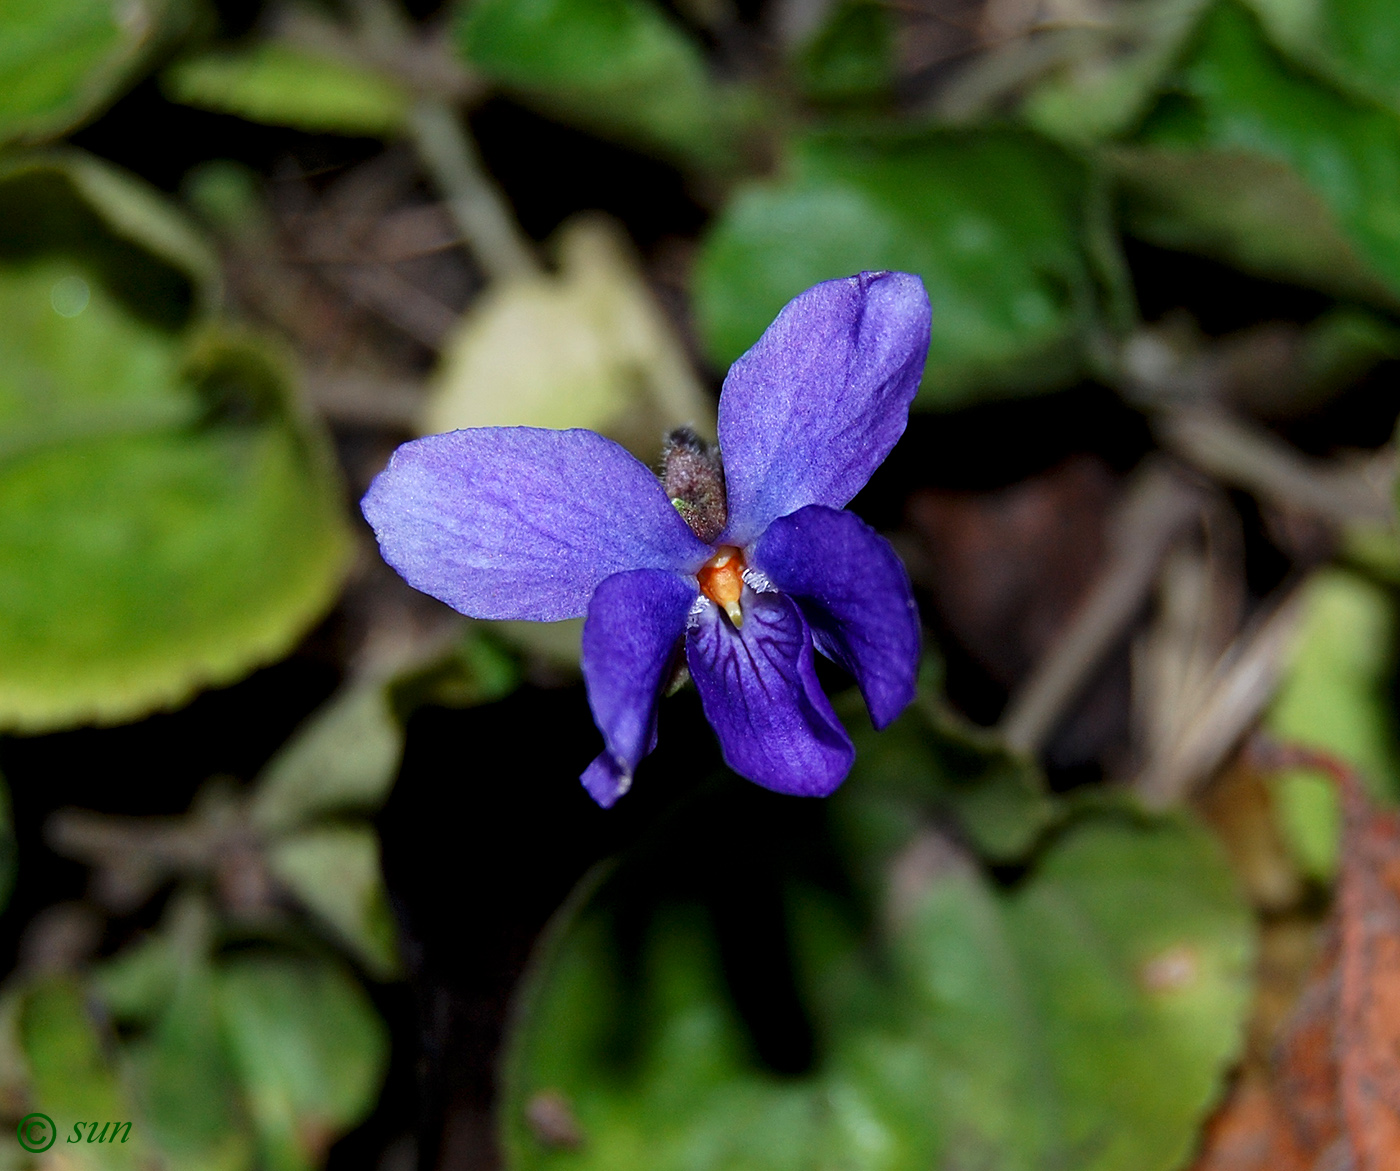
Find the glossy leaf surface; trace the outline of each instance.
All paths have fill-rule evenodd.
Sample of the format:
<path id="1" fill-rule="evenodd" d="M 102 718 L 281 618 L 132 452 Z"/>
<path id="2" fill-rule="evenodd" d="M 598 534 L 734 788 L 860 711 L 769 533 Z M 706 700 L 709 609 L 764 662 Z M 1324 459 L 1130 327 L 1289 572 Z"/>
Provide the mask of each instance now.
<path id="1" fill-rule="evenodd" d="M 1171 1171 L 1191 1153 L 1198 1117 L 1212 1100 L 1239 1042 L 1249 986 L 1250 926 L 1221 857 L 1205 833 L 1181 822 L 1098 816 L 1079 820 L 1052 842 L 1016 889 L 998 889 L 953 841 L 916 816 L 865 807 L 877 785 L 856 777 L 834 799 L 834 817 L 865 824 L 843 835 L 854 846 L 851 876 L 867 901 L 857 908 L 811 876 L 812 842 L 753 833 L 752 854 L 715 850 L 711 828 L 751 812 L 689 809 L 641 860 L 624 867 L 558 926 L 538 962 L 510 1057 L 505 1135 L 511 1168 L 725 1171 L 971 1167 Z M 784 1000 L 784 963 L 790 963 L 797 1009 Z M 806 1021 L 812 1036 L 805 1061 L 799 1043 Z"/>
<path id="2" fill-rule="evenodd" d="M 1083 369 L 1082 345 L 1097 319 L 1097 289 L 1085 248 L 1084 178 L 1075 165 L 1048 145 L 1006 131 L 975 135 L 944 133 L 885 139 L 812 136 L 795 143 L 784 177 L 741 187 L 703 244 L 696 280 L 697 315 L 704 340 L 716 365 L 725 366 L 746 350 L 789 299 L 816 282 L 865 270 L 894 269 L 922 276 L 933 308 L 932 338 L 920 398 L 924 406 L 950 406 L 994 392 L 1020 392 L 1062 384 Z"/>
<path id="3" fill-rule="evenodd" d="M 1400 303 L 1400 150 L 1400 119 L 1394 112 L 1352 97 L 1283 59 L 1267 42 L 1255 18 L 1232 0 L 1211 11 L 1194 46 L 1134 140 L 1137 148 L 1117 155 L 1117 165 L 1131 196 L 1127 222 L 1136 233 L 1168 246 L 1202 251 L 1261 274 L 1390 304 Z"/>

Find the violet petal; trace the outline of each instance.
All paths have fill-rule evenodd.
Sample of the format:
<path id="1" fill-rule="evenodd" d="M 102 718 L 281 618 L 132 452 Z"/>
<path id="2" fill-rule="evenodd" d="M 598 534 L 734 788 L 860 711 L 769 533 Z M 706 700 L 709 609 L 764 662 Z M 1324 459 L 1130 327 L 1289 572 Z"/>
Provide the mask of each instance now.
<path id="1" fill-rule="evenodd" d="M 876 728 L 887 726 L 908 704 L 915 694 L 920 642 L 919 617 L 907 574 L 890 544 L 854 514 L 814 504 L 773 522 L 755 546 L 754 565 L 781 591 L 794 598 L 811 627 L 816 647 L 852 672 L 859 685 Z"/>
<path id="2" fill-rule="evenodd" d="M 787 305 L 754 346 L 730 367 L 719 405 L 718 433 L 724 460 L 729 509 L 728 528 L 720 543 L 745 545 L 757 538 L 772 520 L 811 503 L 840 508 L 859 491 L 905 431 L 908 410 L 919 385 L 929 345 L 930 306 L 919 276 L 885 271 L 825 282 L 805 291 Z"/>
<path id="3" fill-rule="evenodd" d="M 378 538 L 383 558 L 416 588 L 475 618 L 556 620 L 583 615 L 596 586 L 609 575 L 636 567 L 693 572 L 710 554 L 671 505 L 654 474 L 619 445 L 592 432 L 518 427 L 472 429 L 427 437 L 401 446 L 368 490 L 361 507 Z"/>
<path id="4" fill-rule="evenodd" d="M 655 747 L 658 697 L 668 679 L 697 591 L 694 582 L 665 570 L 645 569 L 614 574 L 601 582 L 590 601 L 583 631 L 581 665 L 595 722 L 604 736 L 605 750 L 580 777 L 590 794 L 604 808 L 611 806 L 630 786 L 635 766 Z"/>
<path id="5" fill-rule="evenodd" d="M 815 678 L 813 645 L 807 625 L 794 602 L 778 593 L 758 593 L 746 588 L 742 595 L 743 625 L 738 631 L 707 598 L 693 620 L 687 639 L 687 659 L 706 716 L 718 735 L 724 759 L 733 770 L 764 787 L 792 795 L 825 796 L 839 786 L 853 764 L 854 748 Z"/>

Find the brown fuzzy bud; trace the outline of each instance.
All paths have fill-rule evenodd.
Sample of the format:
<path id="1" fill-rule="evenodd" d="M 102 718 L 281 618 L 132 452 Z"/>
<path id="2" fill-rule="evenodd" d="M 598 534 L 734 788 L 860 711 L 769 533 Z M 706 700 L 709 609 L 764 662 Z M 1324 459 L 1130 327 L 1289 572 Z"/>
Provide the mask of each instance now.
<path id="1" fill-rule="evenodd" d="M 723 530 L 727 521 L 727 505 L 723 467 L 718 448 L 709 445 L 687 426 L 673 430 L 666 438 L 662 477 L 664 489 L 681 515 L 702 541 L 712 543 Z"/>

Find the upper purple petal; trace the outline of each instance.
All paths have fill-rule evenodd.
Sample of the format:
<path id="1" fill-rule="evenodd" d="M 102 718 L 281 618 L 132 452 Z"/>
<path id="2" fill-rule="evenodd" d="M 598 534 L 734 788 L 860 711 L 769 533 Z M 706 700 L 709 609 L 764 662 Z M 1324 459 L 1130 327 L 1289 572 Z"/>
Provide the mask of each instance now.
<path id="1" fill-rule="evenodd" d="M 664 570 L 645 569 L 619 573 L 602 581 L 589 604 L 583 631 L 581 664 L 593 717 L 604 738 L 605 750 L 582 775 L 584 785 L 599 804 L 609 808 L 629 787 L 637 763 L 655 747 L 658 697 L 669 677 L 697 590 L 694 581 Z"/>
<path id="2" fill-rule="evenodd" d="M 911 274 L 881 271 L 820 283 L 791 301 L 753 347 L 730 367 L 719 405 L 718 432 L 725 470 L 730 519 L 722 543 L 745 545 L 757 538 L 772 520 L 811 503 L 841 508 L 861 489 L 905 431 L 908 410 L 918 388 L 930 341 L 930 306 L 920 278 Z"/>
<path id="3" fill-rule="evenodd" d="M 671 505 L 654 474 L 615 442 L 587 430 L 552 430 L 520 427 L 471 429 L 426 437 L 400 446 L 361 502 L 364 515 L 376 532 L 383 558 L 413 586 L 476 618 L 550 621 L 582 615 L 598 583 L 615 573 L 639 567 L 693 572 L 710 554 Z"/>
<path id="4" fill-rule="evenodd" d="M 706 598 L 687 636 L 687 660 L 707 718 L 716 731 L 726 763 L 739 774 L 767 788 L 794 795 L 825 796 L 839 786 L 854 761 L 854 747 L 815 679 L 813 643 L 806 623 L 793 602 L 779 593 L 756 593 L 746 588 L 742 596 L 743 624 L 739 630 Z"/>
<path id="5" fill-rule="evenodd" d="M 796 600 L 810 625 L 818 648 L 848 669 L 856 677 L 876 728 L 885 727 L 909 704 L 915 693 L 920 641 L 919 617 L 907 575 L 892 546 L 854 514 L 814 504 L 771 523 L 754 550 L 754 564 L 776 587 Z"/>

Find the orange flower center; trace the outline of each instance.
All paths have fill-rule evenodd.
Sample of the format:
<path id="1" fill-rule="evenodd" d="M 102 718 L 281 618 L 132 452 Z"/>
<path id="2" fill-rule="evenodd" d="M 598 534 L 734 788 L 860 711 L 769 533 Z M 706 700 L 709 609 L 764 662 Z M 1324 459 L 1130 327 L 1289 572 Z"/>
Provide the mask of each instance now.
<path id="1" fill-rule="evenodd" d="M 696 574 L 701 592 L 724 610 L 736 628 L 742 625 L 742 611 L 739 604 L 744 584 L 743 575 L 745 564 L 741 549 L 731 546 L 723 546 L 715 554 Z"/>

